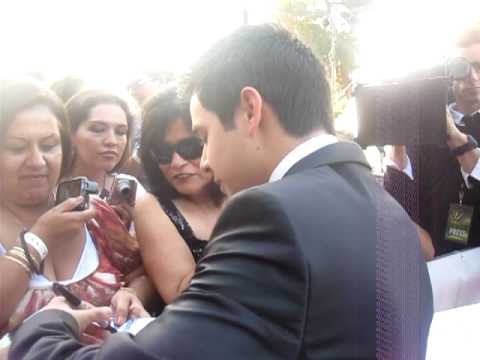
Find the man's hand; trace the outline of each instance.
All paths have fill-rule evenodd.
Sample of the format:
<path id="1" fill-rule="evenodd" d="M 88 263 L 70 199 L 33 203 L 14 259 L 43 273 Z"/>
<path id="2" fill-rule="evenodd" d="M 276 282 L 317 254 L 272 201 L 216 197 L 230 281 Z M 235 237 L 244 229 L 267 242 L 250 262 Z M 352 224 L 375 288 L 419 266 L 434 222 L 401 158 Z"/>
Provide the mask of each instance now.
<path id="1" fill-rule="evenodd" d="M 451 113 L 447 107 L 446 112 L 446 122 L 447 140 L 447 144 L 450 149 L 456 148 L 468 142 L 467 136 L 460 131 L 456 126 Z"/>
<path id="2" fill-rule="evenodd" d="M 452 116 L 450 112 L 447 107 L 446 119 L 447 117 L 447 144 L 451 151 L 452 150 L 468 143 L 468 137 L 463 133 L 456 127 Z M 478 163 L 480 156 L 480 152 L 478 148 L 468 151 L 461 156 L 457 156 L 457 159 L 461 167 L 465 173 L 470 174 Z"/>
<path id="3" fill-rule="evenodd" d="M 63 297 L 54 297 L 49 304 L 46 305 L 42 310 L 52 309 L 61 310 L 69 314 L 74 317 L 78 325 L 80 334 L 84 332 L 88 325 L 94 322 L 103 323 L 110 323 L 112 316 L 112 311 L 110 307 L 95 307 L 92 305 L 82 301 L 81 309 L 72 309 Z"/>
<path id="4" fill-rule="evenodd" d="M 122 287 L 117 292 L 112 298 L 111 303 L 115 317 L 114 321 L 117 326 L 121 326 L 127 319 L 131 318 L 146 317 L 150 317 L 150 314 L 146 311 L 141 302 L 136 295 L 134 290 L 130 288 L 126 288 Z"/>
<path id="5" fill-rule="evenodd" d="M 391 148 L 389 155 L 390 160 L 394 163 L 396 167 L 399 171 L 403 171 L 407 166 L 408 162 L 407 150 L 405 145 L 392 145 Z"/>

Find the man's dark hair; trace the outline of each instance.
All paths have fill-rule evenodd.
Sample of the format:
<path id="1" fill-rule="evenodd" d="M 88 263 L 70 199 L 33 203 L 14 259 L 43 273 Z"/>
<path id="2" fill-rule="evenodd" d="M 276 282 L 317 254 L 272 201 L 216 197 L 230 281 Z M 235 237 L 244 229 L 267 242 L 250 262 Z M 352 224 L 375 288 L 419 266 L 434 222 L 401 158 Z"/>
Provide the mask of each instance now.
<path id="1" fill-rule="evenodd" d="M 270 105 L 276 113 L 282 126 L 291 136 L 302 137 L 317 129 L 323 129 L 330 133 L 334 133 L 331 110 L 331 95 L 324 68 L 315 56 L 312 50 L 286 30 L 276 25 L 267 24 L 254 26 L 244 26 L 220 41 L 200 59 L 189 75 L 185 90 L 186 96 L 197 95 L 203 107 L 217 114 L 226 129 L 234 127 L 233 118 L 235 110 L 239 103 L 241 89 L 247 86 L 254 87 L 261 95 L 264 101 Z"/>

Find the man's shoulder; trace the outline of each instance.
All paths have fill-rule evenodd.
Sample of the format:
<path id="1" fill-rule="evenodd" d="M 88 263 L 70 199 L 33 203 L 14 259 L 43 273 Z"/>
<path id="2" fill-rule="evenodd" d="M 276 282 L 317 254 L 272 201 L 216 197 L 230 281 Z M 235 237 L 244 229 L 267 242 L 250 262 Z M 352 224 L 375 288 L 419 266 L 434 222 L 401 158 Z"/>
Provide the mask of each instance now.
<path id="1" fill-rule="evenodd" d="M 249 221 L 259 223 L 276 223 L 289 228 L 295 227 L 297 220 L 311 218 L 319 224 L 318 215 L 328 204 L 333 204 L 338 196 L 349 197 L 349 192 L 344 193 L 339 176 L 329 167 L 307 169 L 285 177 L 278 181 L 267 183 L 244 190 L 231 197 L 227 202 L 219 222 L 238 222 Z"/>
<path id="2" fill-rule="evenodd" d="M 282 213 L 284 205 L 281 200 L 282 191 L 273 183 L 268 183 L 240 191 L 227 200 L 223 211 L 219 221 L 226 217 L 233 217 L 238 220 L 251 217 L 256 218 L 260 213 L 269 214 L 271 218 L 273 213 Z"/>
<path id="3" fill-rule="evenodd" d="M 265 206 L 271 208 L 273 212 L 276 210 L 281 211 L 282 208 L 287 207 L 297 200 L 300 201 L 299 196 L 308 192 L 308 186 L 319 186 L 327 180 L 320 176 L 316 176 L 312 173 L 308 173 L 302 172 L 302 173 L 291 175 L 277 181 L 267 183 L 249 188 L 239 192 L 233 196 L 228 200 L 227 207 L 232 206 L 238 206 L 238 204 L 256 204 L 256 206 Z M 318 170 L 313 172 L 318 175 Z"/>

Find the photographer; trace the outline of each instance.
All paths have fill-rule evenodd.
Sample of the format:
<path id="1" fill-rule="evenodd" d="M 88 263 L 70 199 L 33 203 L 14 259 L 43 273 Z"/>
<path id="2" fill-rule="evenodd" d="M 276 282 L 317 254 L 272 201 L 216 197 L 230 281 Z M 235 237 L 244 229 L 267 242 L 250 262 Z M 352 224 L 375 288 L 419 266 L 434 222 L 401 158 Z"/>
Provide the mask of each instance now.
<path id="1" fill-rule="evenodd" d="M 71 146 L 68 121 L 65 116 L 63 105 L 53 93 L 33 83 L 13 83 L 1 89 L 0 132 L 0 274 L 7 274 L 0 283 L 0 337 L 11 331 L 25 319 L 45 306 L 55 296 L 52 287 L 54 281 L 61 282 L 79 298 L 96 306 L 111 306 L 116 314 L 128 312 L 124 316 L 134 316 L 147 315 L 140 301 L 122 287 L 125 276 L 138 267 L 141 262 L 137 245 L 131 242 L 128 233 L 111 208 L 99 200 L 93 200 L 85 211 L 72 211 L 84 201 L 83 196 L 72 197 L 55 206 L 53 193 L 60 177 L 64 172 L 70 161 Z M 100 327 L 89 327 L 81 339 L 88 343 L 101 341 L 108 334 Z M 127 297 L 130 305 L 125 309 L 124 301 Z"/>
<path id="2" fill-rule="evenodd" d="M 431 145 L 407 146 L 395 145 L 390 157 L 394 166 L 388 166 L 385 178 L 385 187 L 403 206 L 415 222 L 432 238 L 436 255 L 441 255 L 452 251 L 480 245 L 480 219 L 478 215 L 480 200 L 480 165 L 479 161 L 480 153 L 477 143 L 480 138 L 480 27 L 476 26 L 464 33 L 457 44 L 461 56 L 470 63 L 470 73 L 465 79 L 454 81 L 453 86 L 455 102 L 449 105 L 447 113 L 447 144 L 442 147 Z M 465 220 L 464 225 L 455 224 L 454 213 Z"/>

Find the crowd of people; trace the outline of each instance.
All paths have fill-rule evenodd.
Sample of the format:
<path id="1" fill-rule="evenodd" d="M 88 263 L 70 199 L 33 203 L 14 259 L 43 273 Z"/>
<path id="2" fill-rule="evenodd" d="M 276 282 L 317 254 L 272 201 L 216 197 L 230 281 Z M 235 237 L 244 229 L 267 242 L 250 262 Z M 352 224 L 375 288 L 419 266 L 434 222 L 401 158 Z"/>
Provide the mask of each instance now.
<path id="1" fill-rule="evenodd" d="M 480 31 L 469 31 L 458 45 L 471 66 L 470 76 L 455 83 L 455 102 L 448 108 L 453 116 L 447 116 L 448 147 L 443 148 L 394 146 L 384 188 L 376 182 L 358 144 L 337 140 L 333 126 L 330 93 L 325 70 L 308 47 L 284 29 L 274 25 L 244 26 L 212 47 L 183 80 L 162 84 L 142 80 L 129 85 L 142 113 L 133 112 L 130 100 L 115 93 L 93 88 L 77 77 L 48 86 L 34 81 L 4 81 L 0 88 L 0 274 L 0 358 L 21 359 L 147 359 L 166 358 L 189 359 L 319 359 L 424 358 L 433 309 L 432 291 L 425 259 L 477 244 L 478 216 L 473 210 L 471 234 L 461 242 L 445 240 L 449 203 L 477 205 L 480 153 L 467 119 L 480 115 Z M 86 207 L 79 209 L 87 197 L 80 191 L 61 203 L 55 196 L 60 185 L 81 179 L 95 182 L 99 193 L 89 196 Z M 102 324 L 107 321 L 119 328 L 126 320 L 152 316 L 158 317 L 136 336 L 110 334 Z M 135 199 L 112 202 L 111 178 L 134 181 Z M 73 308 L 63 298 L 55 297 L 54 284 L 60 284 L 82 301 L 81 308 Z"/>

